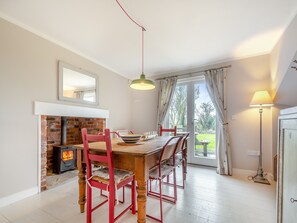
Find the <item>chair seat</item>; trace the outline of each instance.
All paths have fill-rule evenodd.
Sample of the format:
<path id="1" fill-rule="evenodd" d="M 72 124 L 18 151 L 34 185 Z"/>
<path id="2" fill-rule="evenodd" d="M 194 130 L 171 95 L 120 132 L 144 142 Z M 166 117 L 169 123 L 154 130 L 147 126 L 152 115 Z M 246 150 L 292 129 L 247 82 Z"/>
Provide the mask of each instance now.
<path id="1" fill-rule="evenodd" d="M 174 167 L 174 166 L 166 164 L 162 164 L 164 165 L 161 165 L 161 175 L 162 173 L 161 179 L 162 179 L 167 176 L 173 171 Z M 159 179 L 159 168 L 158 166 L 150 170 L 149 174 L 149 178 L 152 179 Z"/>
<path id="2" fill-rule="evenodd" d="M 91 179 L 102 183 L 109 184 L 109 168 L 107 167 L 99 167 L 99 168 L 93 171 L 92 177 Z M 130 171 L 118 169 L 114 169 L 114 179 L 116 184 L 118 184 L 122 181 L 134 175 L 134 173 Z"/>

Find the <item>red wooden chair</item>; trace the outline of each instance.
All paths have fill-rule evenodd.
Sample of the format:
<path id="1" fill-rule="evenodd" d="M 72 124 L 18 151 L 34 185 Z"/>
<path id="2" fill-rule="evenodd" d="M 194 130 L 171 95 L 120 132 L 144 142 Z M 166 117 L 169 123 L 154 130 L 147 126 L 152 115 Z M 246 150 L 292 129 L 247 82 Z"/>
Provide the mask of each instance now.
<path id="1" fill-rule="evenodd" d="M 186 137 L 184 137 L 182 141 L 182 145 L 179 150 L 178 149 L 176 155 L 177 153 L 176 161 L 177 161 L 176 165 L 182 165 L 182 185 L 175 185 L 178 187 L 184 189 L 184 183 L 186 179 L 187 163 L 187 146 L 186 142 L 189 136 L 189 132 L 188 134 L 187 132 Z M 161 124 L 160 127 L 160 135 L 161 137 L 164 132 L 174 133 L 173 134 L 175 137 L 177 134 L 177 129 L 176 125 L 173 129 L 166 128 L 168 129 L 164 129 Z M 173 184 L 169 182 L 169 176 L 168 176 L 165 183 L 169 185 L 173 185 Z"/>
<path id="2" fill-rule="evenodd" d="M 187 141 L 189 137 L 189 133 L 185 133 L 187 134 L 184 134 L 181 142 L 181 146 L 179 148 L 176 152 L 176 164 L 177 166 L 181 165 L 182 167 L 182 185 L 177 185 L 179 184 L 175 185 L 180 188 L 184 189 L 186 177 L 187 171 Z"/>
<path id="3" fill-rule="evenodd" d="M 87 223 L 92 223 L 92 212 L 104 204 L 108 202 L 109 204 L 109 223 L 113 223 L 115 221 L 126 212 L 130 209 L 132 210 L 132 214 L 136 214 L 135 203 L 135 181 L 134 174 L 128 171 L 116 169 L 114 167 L 112 155 L 112 149 L 109 129 L 105 129 L 105 135 L 93 135 L 87 134 L 87 129 L 83 127 L 82 132 L 82 136 L 84 147 L 84 157 L 86 161 L 87 172 L 87 207 L 86 211 Z M 116 196 L 116 191 L 131 182 L 132 183 L 131 194 L 131 204 L 126 208 L 118 215 L 114 218 L 114 211 Z M 109 194 L 108 198 L 93 208 L 92 204 L 92 187 L 107 191 Z M 101 142 L 105 143 L 106 147 L 106 154 L 96 154 L 90 153 L 89 146 L 89 142 Z M 93 171 L 92 166 L 92 162 L 96 162 L 105 163 L 108 167 L 102 167 L 97 170 Z"/>
<path id="4" fill-rule="evenodd" d="M 162 136 L 164 132 L 165 133 L 173 133 L 173 136 L 176 136 L 177 134 L 177 128 L 175 125 L 173 129 L 168 128 L 164 128 L 162 127 L 164 126 L 160 125 L 159 135 Z M 166 183 L 170 185 L 173 185 L 169 183 L 169 175 L 166 180 Z"/>
<path id="5" fill-rule="evenodd" d="M 175 161 L 175 153 L 178 147 L 181 140 L 182 140 L 182 136 L 175 136 L 171 138 L 167 141 L 167 143 L 163 146 L 159 159 L 158 164 L 149 171 L 149 179 L 150 183 L 148 185 L 148 195 L 153 196 L 159 198 L 160 202 L 160 219 L 157 218 L 151 215 L 146 214 L 148 217 L 153 219 L 159 222 L 163 222 L 162 201 L 163 200 L 165 200 L 175 204 L 177 199 L 177 191 L 175 186 L 174 188 L 174 192 L 173 196 L 165 194 L 163 194 L 162 189 L 162 180 L 166 177 L 173 173 L 174 186 L 176 184 Z M 154 181 L 155 179 L 158 183 L 159 187 L 159 191 L 153 191 L 151 185 L 151 181 Z"/>
<path id="6" fill-rule="evenodd" d="M 177 134 L 177 127 L 176 126 L 172 129 L 167 128 L 163 128 L 161 124 L 160 127 L 159 135 L 162 136 L 164 132 L 174 133 L 173 134 L 175 137 Z"/>

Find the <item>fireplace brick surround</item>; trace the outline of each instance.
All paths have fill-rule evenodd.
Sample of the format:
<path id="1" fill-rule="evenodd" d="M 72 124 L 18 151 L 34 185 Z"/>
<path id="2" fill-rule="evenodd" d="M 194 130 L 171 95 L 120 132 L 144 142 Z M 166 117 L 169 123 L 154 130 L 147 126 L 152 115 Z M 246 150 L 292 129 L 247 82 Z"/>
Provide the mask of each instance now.
<path id="1" fill-rule="evenodd" d="M 53 146 L 57 146 L 62 145 L 62 141 L 61 137 L 62 133 L 62 116 L 51 116 L 41 115 L 41 191 L 46 190 L 46 178 L 48 173 L 52 172 L 53 166 Z M 81 133 L 81 128 L 87 128 L 92 134 L 96 134 L 103 131 L 106 126 L 106 118 L 93 118 L 71 117 L 64 117 L 66 121 L 66 139 L 64 139 L 65 145 L 82 144 Z"/>

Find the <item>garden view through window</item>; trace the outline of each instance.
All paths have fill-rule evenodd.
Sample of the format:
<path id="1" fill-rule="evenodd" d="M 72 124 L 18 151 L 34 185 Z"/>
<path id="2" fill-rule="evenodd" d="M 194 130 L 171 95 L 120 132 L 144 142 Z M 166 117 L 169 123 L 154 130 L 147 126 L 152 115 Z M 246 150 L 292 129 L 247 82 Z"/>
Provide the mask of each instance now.
<path id="1" fill-rule="evenodd" d="M 192 156 L 199 158 L 216 159 L 216 111 L 206 88 L 206 84 L 204 79 L 200 78 L 199 80 L 178 82 L 176 86 L 171 104 L 169 108 L 168 117 L 168 124 L 170 128 L 177 126 L 177 132 L 179 133 L 190 132 L 190 136 L 194 137 L 193 143 L 194 149 Z"/>

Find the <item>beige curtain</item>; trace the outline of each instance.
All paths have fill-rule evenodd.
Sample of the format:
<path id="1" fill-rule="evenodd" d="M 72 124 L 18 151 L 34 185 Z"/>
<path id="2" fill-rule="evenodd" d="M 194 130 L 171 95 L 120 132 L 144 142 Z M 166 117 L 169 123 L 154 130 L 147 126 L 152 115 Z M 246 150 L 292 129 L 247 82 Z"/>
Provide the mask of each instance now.
<path id="1" fill-rule="evenodd" d="M 163 124 L 164 120 L 166 115 L 173 96 L 177 81 L 177 77 L 172 77 L 161 80 L 160 81 L 159 88 L 158 103 L 158 107 L 157 112 L 158 110 L 157 117 L 157 122 L 158 128 L 159 130 L 159 126 Z"/>
<path id="2" fill-rule="evenodd" d="M 213 103 L 216 109 L 217 113 L 217 165 L 217 171 L 219 174 L 232 175 L 232 171 L 231 150 L 229 136 L 227 116 L 226 99 L 226 92 L 225 94 L 226 86 L 226 69 L 217 69 L 215 70 L 209 70 L 205 72 L 205 76 L 207 89 Z"/>

